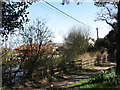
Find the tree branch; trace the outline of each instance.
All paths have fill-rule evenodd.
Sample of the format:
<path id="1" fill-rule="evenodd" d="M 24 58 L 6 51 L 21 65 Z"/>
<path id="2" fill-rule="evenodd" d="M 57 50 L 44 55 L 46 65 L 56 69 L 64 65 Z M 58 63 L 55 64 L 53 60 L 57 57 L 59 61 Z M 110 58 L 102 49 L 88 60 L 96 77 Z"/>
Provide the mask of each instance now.
<path id="1" fill-rule="evenodd" d="M 109 22 L 105 19 L 103 20 L 108 24 L 114 29 L 115 28 L 113 24 Z"/>

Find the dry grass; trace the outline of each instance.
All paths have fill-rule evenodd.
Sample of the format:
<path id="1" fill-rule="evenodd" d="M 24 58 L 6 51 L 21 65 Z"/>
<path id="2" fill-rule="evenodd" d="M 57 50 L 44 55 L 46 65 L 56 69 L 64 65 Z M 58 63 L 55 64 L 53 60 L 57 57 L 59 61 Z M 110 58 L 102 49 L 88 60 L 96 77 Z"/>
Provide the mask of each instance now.
<path id="1" fill-rule="evenodd" d="M 95 58 L 97 54 L 95 53 L 97 52 L 94 52 L 90 53 L 86 53 L 82 55 L 81 54 L 78 58 L 78 60 L 82 59 L 83 60 L 88 60 L 92 58 Z"/>
<path id="2" fill-rule="evenodd" d="M 77 60 L 81 60 L 80 59 L 84 60 L 88 60 L 94 58 L 95 58 L 99 55 L 101 55 L 101 58 L 102 57 L 108 54 L 106 53 L 108 52 L 103 53 L 102 56 L 100 52 L 101 51 L 96 51 L 98 52 L 88 52 L 81 55 L 80 54 Z"/>

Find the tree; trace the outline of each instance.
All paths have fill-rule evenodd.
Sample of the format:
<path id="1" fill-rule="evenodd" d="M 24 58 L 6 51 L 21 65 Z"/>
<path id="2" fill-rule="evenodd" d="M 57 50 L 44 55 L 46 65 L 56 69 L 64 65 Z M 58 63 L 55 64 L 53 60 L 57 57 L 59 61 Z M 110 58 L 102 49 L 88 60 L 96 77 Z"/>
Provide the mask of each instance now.
<path id="1" fill-rule="evenodd" d="M 119 77 L 120 75 L 120 54 L 119 56 L 120 52 L 120 0 L 118 4 L 117 3 L 118 7 L 118 11 L 117 16 L 118 17 L 117 26 L 118 30 L 117 28 L 116 39 L 117 40 L 118 40 L 116 44 L 117 44 L 116 47 L 117 52 L 116 53 L 116 65 L 117 63 L 116 68 L 116 73 Z"/>
<path id="2" fill-rule="evenodd" d="M 67 48 L 71 49 L 71 50 L 76 52 L 76 54 L 82 54 L 86 52 L 88 47 L 88 35 L 85 31 L 83 32 L 81 28 L 75 28 L 71 29 L 74 30 L 70 32 L 67 37 L 64 38 L 65 42 Z"/>
<path id="3" fill-rule="evenodd" d="M 117 4 L 118 2 L 113 1 L 115 2 L 111 1 L 110 2 L 107 0 L 97 0 L 99 1 L 93 0 L 95 1 L 94 5 L 98 7 L 101 7 L 101 12 L 96 14 L 98 14 L 98 18 L 94 21 L 104 21 L 108 24 L 114 29 L 118 28 L 117 27 L 116 24 L 117 26 L 117 16 L 118 6 Z M 62 5 L 67 4 L 71 1 L 69 0 L 62 0 Z M 78 3 L 76 4 L 79 5 L 81 1 L 77 0 L 74 1 Z"/>
<path id="4" fill-rule="evenodd" d="M 120 1 L 118 2 L 100 2 L 101 1 L 99 0 L 100 1 L 95 3 L 95 5 L 99 7 L 103 7 L 105 8 L 103 9 L 108 11 L 103 13 L 105 14 L 99 15 L 100 18 L 99 19 L 104 21 L 112 27 L 115 31 L 116 38 L 115 36 L 116 42 L 116 75 L 118 75 L 119 77 L 120 73 L 120 67 L 119 69 L 120 65 L 120 55 L 119 57 L 120 49 L 120 40 L 119 42 L 120 38 L 120 35 L 119 37 L 120 33 L 120 19 L 119 21 L 120 13 Z M 111 5 L 115 8 L 111 8 L 110 10 L 110 6 L 108 5 Z"/>
<path id="5" fill-rule="evenodd" d="M 97 38 L 95 45 L 96 49 L 98 49 L 98 50 L 106 47 L 106 43 L 104 39 L 103 38 L 99 38 L 98 40 Z"/>
<path id="6" fill-rule="evenodd" d="M 13 82 L 13 81 L 16 77 L 15 76 L 19 71 L 20 69 L 17 70 L 17 65 L 18 67 L 19 60 L 16 59 L 16 56 L 14 50 L 13 50 L 10 48 L 1 47 L 1 49 L 2 53 L 0 58 L 2 58 L 2 85 L 5 86 L 3 85 L 7 86 L 11 86 Z M 12 38 L 11 41 L 13 40 Z"/>
<path id="7" fill-rule="evenodd" d="M 28 3 L 24 2 L 2 2 L 2 26 L 3 30 L 1 34 L 2 37 L 4 38 L 5 36 L 6 41 L 8 38 L 8 34 L 11 33 L 11 34 L 15 32 L 15 30 L 13 29 L 19 28 L 17 29 L 23 28 L 23 24 L 24 22 L 28 22 L 30 20 L 27 18 L 27 14 L 29 14 L 29 12 L 26 12 L 26 10 L 29 6 L 30 5 L 33 3 L 26 2 Z M 3 38 L 3 42 L 4 40 Z"/>
<path id="8" fill-rule="evenodd" d="M 115 30 L 116 29 L 117 21 L 118 17 L 117 19 L 117 13 L 118 9 L 117 2 L 105 2 L 101 1 L 103 2 L 95 2 L 94 5 L 101 8 L 101 12 L 97 13 L 98 17 L 97 17 L 96 21 L 104 21 L 109 25 Z"/>
<path id="9" fill-rule="evenodd" d="M 50 38 L 51 40 L 52 34 L 52 33 L 46 25 L 46 23 L 37 19 L 36 21 L 27 26 L 26 27 L 23 31 L 20 31 L 20 36 L 21 34 L 22 40 L 24 45 L 28 45 L 24 48 L 27 48 L 24 50 L 23 48 L 23 52 L 26 52 L 23 55 L 24 60 L 22 64 L 23 68 L 27 70 L 28 71 L 27 75 L 31 77 L 33 72 L 34 72 L 37 62 L 40 58 L 41 60 L 44 55 L 44 50 L 41 48 L 43 47 L 47 44 L 44 43 L 49 42 Z"/>
<path id="10" fill-rule="evenodd" d="M 116 54 L 116 31 L 115 30 L 111 30 L 104 38 L 104 40 L 106 43 L 105 44 L 105 48 L 107 48 L 108 54 L 108 60 L 114 62 L 112 61 L 116 61 L 116 56 L 115 58 Z"/>
<path id="11" fill-rule="evenodd" d="M 60 68 L 61 66 L 64 73 L 68 73 L 67 68 L 68 67 L 64 64 L 67 63 L 71 64 L 71 62 L 72 62 L 79 57 L 77 56 L 86 52 L 89 45 L 88 42 L 88 33 L 85 32 L 85 28 L 83 33 L 83 30 L 81 28 L 77 28 L 75 27 L 70 30 L 72 30 L 68 35 L 67 37 L 64 37 L 64 41 L 66 48 L 62 53 L 63 53 L 62 56 L 62 58 L 59 64 Z"/>
<path id="12" fill-rule="evenodd" d="M 94 5 L 101 8 L 101 12 L 98 12 L 97 15 L 98 15 L 96 21 L 104 21 L 109 25 L 112 27 L 112 31 L 110 31 L 108 35 L 107 34 L 105 38 L 104 38 L 107 43 L 106 48 L 108 48 L 108 51 L 110 55 L 109 55 L 112 60 L 113 56 L 114 54 L 115 56 L 116 50 L 115 46 L 116 48 L 116 42 L 117 42 L 115 38 L 115 37 L 117 30 L 117 22 L 118 18 L 117 18 L 118 4 L 117 6 L 118 2 L 109 2 L 105 0 L 99 0 L 99 1 L 94 3 Z"/>

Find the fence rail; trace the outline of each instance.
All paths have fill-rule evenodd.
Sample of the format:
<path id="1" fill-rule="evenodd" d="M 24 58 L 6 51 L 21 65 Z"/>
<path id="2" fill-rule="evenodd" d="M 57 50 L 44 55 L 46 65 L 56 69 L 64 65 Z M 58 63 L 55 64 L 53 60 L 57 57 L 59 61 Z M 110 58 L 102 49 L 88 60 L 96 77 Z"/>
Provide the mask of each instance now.
<path id="1" fill-rule="evenodd" d="M 68 62 L 63 65 L 63 63 L 61 66 L 59 65 L 48 66 L 42 67 L 38 70 L 34 71 L 37 72 L 39 75 L 33 75 L 35 76 L 33 77 L 38 76 L 40 75 L 42 77 L 43 79 L 46 75 L 48 77 L 54 75 L 59 75 L 61 73 L 65 72 L 69 72 L 75 69 L 81 69 L 95 65 L 101 62 L 104 62 L 105 59 L 105 62 L 107 58 L 91 58 L 93 59 L 86 60 L 82 60 L 82 59 L 74 61 Z M 18 81 L 15 79 L 22 76 L 17 76 L 13 77 L 15 82 L 16 81 Z M 7 75 L 9 76 L 9 71 Z M 15 73 L 13 72 L 12 72 L 10 73 Z"/>
<path id="2" fill-rule="evenodd" d="M 86 60 L 82 60 L 82 68 L 89 67 L 94 65 L 97 64 L 97 58 L 93 58 L 93 59 Z"/>

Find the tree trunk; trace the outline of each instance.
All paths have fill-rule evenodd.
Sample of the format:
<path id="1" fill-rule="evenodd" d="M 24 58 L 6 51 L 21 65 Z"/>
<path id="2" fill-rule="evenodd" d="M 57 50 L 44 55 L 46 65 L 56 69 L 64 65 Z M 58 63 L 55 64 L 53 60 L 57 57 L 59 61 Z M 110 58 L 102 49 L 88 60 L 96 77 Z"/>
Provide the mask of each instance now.
<path id="1" fill-rule="evenodd" d="M 34 69 L 32 69 L 28 71 L 27 76 L 28 79 L 33 79 L 32 76 Z"/>
<path id="2" fill-rule="evenodd" d="M 118 27 L 116 35 L 116 41 L 117 39 L 116 45 L 117 43 L 116 48 L 117 52 L 116 53 L 116 75 L 119 76 L 120 74 L 120 2 L 119 0 L 118 7 L 118 15 L 117 13 L 118 17 L 117 27 Z"/>

